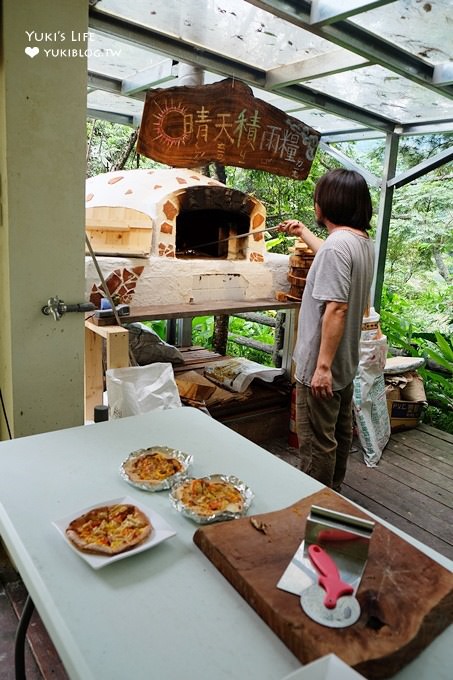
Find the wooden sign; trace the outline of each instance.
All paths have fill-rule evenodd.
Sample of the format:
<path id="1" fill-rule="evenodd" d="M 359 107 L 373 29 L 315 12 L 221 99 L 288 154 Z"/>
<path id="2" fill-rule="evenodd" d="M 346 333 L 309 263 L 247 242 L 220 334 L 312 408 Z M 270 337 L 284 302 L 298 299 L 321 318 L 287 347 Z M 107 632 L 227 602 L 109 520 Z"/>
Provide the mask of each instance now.
<path id="1" fill-rule="evenodd" d="M 305 179 L 309 172 L 319 142 L 320 134 L 299 120 L 253 96 L 251 88 L 239 81 L 228 79 L 217 83 L 196 87 L 176 87 L 151 91 L 147 93 L 137 145 L 137 153 L 174 167 L 192 167 L 216 160 L 222 164 L 263 170 L 295 179 Z"/>

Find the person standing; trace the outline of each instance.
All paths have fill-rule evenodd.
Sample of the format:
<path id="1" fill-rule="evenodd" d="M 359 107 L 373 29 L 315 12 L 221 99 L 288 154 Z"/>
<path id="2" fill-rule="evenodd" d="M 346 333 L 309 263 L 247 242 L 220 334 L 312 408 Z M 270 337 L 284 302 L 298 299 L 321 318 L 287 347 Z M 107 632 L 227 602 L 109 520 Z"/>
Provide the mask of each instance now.
<path id="1" fill-rule="evenodd" d="M 353 393 L 353 382 L 359 362 L 359 346 L 363 315 L 368 305 L 374 267 L 374 245 L 368 234 L 372 212 L 371 196 L 366 181 L 358 172 L 344 169 L 328 171 L 317 183 L 314 194 L 314 207 L 317 224 L 326 228 L 328 235 L 325 240 L 319 238 L 300 221 L 292 219 L 279 223 L 279 231 L 302 238 L 316 254 L 308 274 L 302 298 L 294 357 L 296 385 L 296 426 L 299 440 L 300 468 L 325 485 L 339 492 L 344 478 L 352 441 L 353 423 L 352 407 Z"/>

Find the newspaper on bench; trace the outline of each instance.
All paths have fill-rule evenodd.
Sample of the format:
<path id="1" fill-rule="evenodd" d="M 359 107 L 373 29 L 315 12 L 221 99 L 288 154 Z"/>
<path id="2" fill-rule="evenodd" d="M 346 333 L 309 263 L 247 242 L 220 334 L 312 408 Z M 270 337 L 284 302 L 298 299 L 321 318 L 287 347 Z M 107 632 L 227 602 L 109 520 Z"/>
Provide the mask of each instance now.
<path id="1" fill-rule="evenodd" d="M 280 368 L 267 367 L 256 362 L 243 358 L 234 358 L 211 363 L 205 367 L 204 374 L 208 378 L 213 382 L 227 389 L 237 392 L 244 392 L 255 378 L 259 378 L 267 382 L 272 382 L 276 377 L 284 374 L 284 369 Z"/>

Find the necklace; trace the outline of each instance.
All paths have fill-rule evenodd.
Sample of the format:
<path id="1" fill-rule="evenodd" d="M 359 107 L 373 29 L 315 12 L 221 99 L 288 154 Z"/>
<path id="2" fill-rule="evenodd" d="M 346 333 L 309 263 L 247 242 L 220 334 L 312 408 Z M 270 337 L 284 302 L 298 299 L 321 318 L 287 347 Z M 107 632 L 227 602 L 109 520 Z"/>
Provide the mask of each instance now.
<path id="1" fill-rule="evenodd" d="M 339 226 L 333 228 L 330 233 L 332 233 L 338 230 L 346 230 L 351 232 L 362 238 L 368 239 L 369 237 L 367 233 L 362 231 L 361 230 L 346 226 Z"/>

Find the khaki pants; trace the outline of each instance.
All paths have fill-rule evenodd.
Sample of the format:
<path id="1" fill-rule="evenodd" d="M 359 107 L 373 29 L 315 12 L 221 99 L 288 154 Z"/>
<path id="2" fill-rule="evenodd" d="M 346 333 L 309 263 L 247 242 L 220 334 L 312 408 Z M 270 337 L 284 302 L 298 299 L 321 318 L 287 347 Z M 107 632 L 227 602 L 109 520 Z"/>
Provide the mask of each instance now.
<path id="1" fill-rule="evenodd" d="M 339 491 L 346 472 L 347 460 L 350 452 L 352 441 L 352 409 L 353 387 L 352 383 L 343 389 L 335 392 L 332 399 L 315 399 L 312 395 L 310 387 L 297 382 L 296 391 L 296 425 L 299 442 L 300 460 L 300 469 L 330 488 Z"/>

